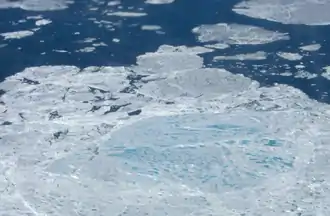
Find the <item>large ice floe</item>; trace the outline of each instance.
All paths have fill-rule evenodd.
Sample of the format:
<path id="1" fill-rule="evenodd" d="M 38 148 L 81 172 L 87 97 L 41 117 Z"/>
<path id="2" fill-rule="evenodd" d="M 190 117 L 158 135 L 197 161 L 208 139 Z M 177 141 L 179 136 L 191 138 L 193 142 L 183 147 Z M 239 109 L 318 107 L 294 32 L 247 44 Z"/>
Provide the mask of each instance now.
<path id="1" fill-rule="evenodd" d="M 233 11 L 239 14 L 245 15 L 250 17 L 264 19 L 279 22 L 285 24 L 294 24 L 317 25 L 330 25 L 330 13 L 328 12 L 330 9 L 330 0 L 289 0 L 285 1 L 281 0 L 247 0 L 239 3 L 234 7 Z"/>
<path id="2" fill-rule="evenodd" d="M 329 141 L 330 137 L 329 106 L 312 100 L 299 90 L 283 85 L 271 87 L 260 87 L 258 83 L 240 75 L 235 75 L 223 69 L 206 68 L 198 54 L 210 51 L 205 48 L 161 46 L 156 53 L 148 53 L 138 57 L 137 64 L 131 67 L 97 67 L 79 68 L 72 66 L 47 66 L 27 68 L 23 71 L 7 78 L 0 85 L 0 204 L 0 215 L 46 215 L 50 216 L 71 215 L 126 215 L 133 216 L 146 215 L 199 216 L 204 215 L 225 216 L 260 215 L 330 215 L 329 179 Z"/>
<path id="3" fill-rule="evenodd" d="M 24 10 L 33 11 L 45 11 L 62 10 L 68 8 L 69 5 L 73 3 L 73 0 L 0 0 L 0 9 L 13 8 L 19 8 Z"/>
<path id="4" fill-rule="evenodd" d="M 261 44 L 265 44 L 280 40 L 288 40 L 289 38 L 288 33 L 275 32 L 264 29 L 259 27 L 247 25 L 237 24 L 217 23 L 219 24 L 212 24 L 202 25 L 195 28 L 191 31 L 197 35 L 200 42 L 218 42 L 226 44 L 249 45 L 247 44 L 254 45 Z"/>

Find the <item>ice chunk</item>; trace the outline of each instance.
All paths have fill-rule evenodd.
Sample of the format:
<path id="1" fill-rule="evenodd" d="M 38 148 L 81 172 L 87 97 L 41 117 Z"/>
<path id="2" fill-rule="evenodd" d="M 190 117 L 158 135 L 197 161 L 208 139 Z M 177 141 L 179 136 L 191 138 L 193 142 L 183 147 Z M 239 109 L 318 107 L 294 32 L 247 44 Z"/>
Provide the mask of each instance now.
<path id="1" fill-rule="evenodd" d="M 148 15 L 146 13 L 138 12 L 129 12 L 119 11 L 117 12 L 111 12 L 107 13 L 107 15 L 112 16 L 127 17 L 140 17 Z"/>
<path id="2" fill-rule="evenodd" d="M 205 45 L 205 47 L 217 49 L 225 49 L 231 47 L 227 44 L 222 43 L 218 43 L 216 44 L 209 44 Z"/>
<path id="3" fill-rule="evenodd" d="M 285 52 L 277 52 L 277 55 L 282 58 L 290 61 L 297 61 L 302 59 L 303 57 L 303 56 L 297 53 Z"/>
<path id="4" fill-rule="evenodd" d="M 256 18 L 265 19 L 286 24 L 294 24 L 317 25 L 330 25 L 330 13 L 327 12 L 330 10 L 330 1 L 326 0 L 290 0 L 286 1 L 280 0 L 246 0 L 235 5 L 234 9 L 233 9 L 236 13 Z"/>
<path id="5" fill-rule="evenodd" d="M 24 10 L 39 11 L 43 11 L 62 10 L 68 8 L 69 4 L 73 4 L 73 1 L 65 0 L 24 0 L 18 1 L 4 0 L 0 0 L 0 9 L 3 8 L 20 8 Z"/>
<path id="6" fill-rule="evenodd" d="M 259 27 L 247 25 L 235 24 L 219 23 L 212 25 L 202 25 L 193 29 L 192 32 L 198 35 L 199 41 L 204 42 L 218 42 L 228 44 L 241 44 L 239 45 L 248 44 L 254 45 L 259 44 L 264 44 L 272 42 L 279 40 L 286 40 L 290 37 L 285 33 L 275 32 L 264 29 Z"/>
<path id="7" fill-rule="evenodd" d="M 260 87 L 247 78 L 221 69 L 203 67 L 202 60 L 197 54 L 205 52 L 207 48 L 162 46 L 154 53 L 140 58 L 137 66 L 121 67 L 95 67 L 79 68 L 72 66 L 47 66 L 27 68 L 21 72 L 6 78 L 0 85 L 0 200 L 0 215 L 83 215 L 89 216 L 124 215 L 130 216 L 149 215 L 161 216 L 170 215 L 224 215 L 229 216 L 254 215 L 280 215 L 284 213 L 316 215 L 320 213 L 329 215 L 329 186 L 330 176 L 327 170 L 330 153 L 328 144 L 330 139 L 330 109 L 328 105 L 311 100 L 302 91 L 286 85 L 275 85 L 271 87 Z M 172 97 L 176 100 L 164 100 Z"/>
<path id="8" fill-rule="evenodd" d="M 201 69 L 188 70 L 176 73 L 169 77 L 169 78 L 149 83 L 143 86 L 139 91 L 147 95 L 151 95 L 158 98 L 178 99 L 186 97 L 200 97 L 207 98 L 218 97 L 224 94 L 238 92 L 246 90 L 251 86 L 252 82 L 250 79 L 239 75 L 234 75 L 225 70 L 221 69 L 214 69 L 207 68 Z"/>
<path id="9" fill-rule="evenodd" d="M 143 73 L 149 73 L 153 74 L 158 73 L 158 74 L 167 73 L 171 73 L 175 71 L 188 70 L 200 68 L 203 66 L 203 59 L 196 54 L 202 53 L 211 51 L 209 49 L 201 47 L 175 47 L 164 45 L 165 46 L 160 46 L 157 52 L 144 54 L 137 57 L 137 65 L 133 70 L 139 71 Z"/>
<path id="10" fill-rule="evenodd" d="M 146 0 L 145 3 L 150 4 L 169 4 L 174 2 L 176 0 Z"/>
<path id="11" fill-rule="evenodd" d="M 318 51 L 321 47 L 321 45 L 319 44 L 313 44 L 309 45 L 301 46 L 300 49 L 304 51 L 310 51 L 310 52 L 314 51 Z"/>
<path id="12" fill-rule="evenodd" d="M 222 60 L 238 60 L 242 61 L 249 60 L 265 60 L 267 57 L 267 53 L 262 51 L 260 51 L 253 53 L 239 54 L 232 56 L 216 56 L 212 59 L 215 61 Z"/>
<path id="13" fill-rule="evenodd" d="M 285 135 L 276 134 L 276 132 L 267 130 L 267 120 L 252 111 L 247 119 L 243 113 L 229 114 L 192 114 L 176 116 L 156 117 L 140 121 L 132 125 L 122 128 L 113 134 L 109 142 L 100 147 L 101 152 L 117 161 L 121 161 L 121 167 L 130 172 L 153 176 L 158 179 L 168 178 L 176 182 L 206 191 L 219 193 L 230 190 L 236 190 L 257 185 L 262 181 L 276 174 L 287 172 L 294 169 L 295 157 L 299 157 L 300 153 L 299 147 L 287 139 Z M 262 121 L 256 121 L 252 118 L 256 118 Z"/>
<path id="14" fill-rule="evenodd" d="M 312 79 L 317 77 L 318 76 L 317 74 L 308 72 L 303 70 L 299 70 L 295 75 L 294 77 L 297 78 L 301 78 Z"/>
<path id="15" fill-rule="evenodd" d="M 11 32 L 4 33 L 1 33 L 0 35 L 4 37 L 5 40 L 12 39 L 18 39 L 30 36 L 31 36 L 35 33 L 33 31 L 25 30 L 21 31 Z"/>
<path id="16" fill-rule="evenodd" d="M 48 19 L 40 19 L 42 20 L 38 20 L 35 22 L 36 26 L 40 26 L 47 25 L 51 23 L 52 23 L 52 21 Z"/>
<path id="17" fill-rule="evenodd" d="M 161 30 L 161 26 L 155 25 L 142 25 L 141 28 L 142 30 L 146 30 L 151 31 Z"/>

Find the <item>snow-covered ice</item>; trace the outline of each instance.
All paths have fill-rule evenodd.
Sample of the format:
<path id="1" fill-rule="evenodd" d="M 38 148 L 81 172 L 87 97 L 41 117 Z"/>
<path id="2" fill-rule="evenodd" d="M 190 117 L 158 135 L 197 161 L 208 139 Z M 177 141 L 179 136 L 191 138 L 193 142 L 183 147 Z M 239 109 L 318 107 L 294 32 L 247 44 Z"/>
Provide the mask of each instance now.
<path id="1" fill-rule="evenodd" d="M 137 58 L 137 64 L 129 67 L 96 67 L 78 68 L 74 66 L 51 66 L 31 67 L 5 79 L 0 85 L 0 214 L 13 216 L 24 215 L 72 216 L 77 215 L 126 215 L 130 216 L 149 215 L 188 215 L 192 216 L 209 215 L 239 216 L 244 215 L 328 215 L 330 202 L 329 193 L 330 174 L 327 172 L 329 153 L 330 128 L 329 121 L 330 117 L 329 106 L 310 99 L 298 89 L 283 85 L 276 85 L 272 87 L 260 87 L 257 82 L 241 75 L 234 75 L 226 70 L 205 67 L 199 54 L 211 51 L 203 47 L 175 47 L 163 45 L 154 53 L 147 53 Z"/>
<path id="2" fill-rule="evenodd" d="M 265 44 L 280 40 L 288 40 L 289 38 L 288 34 L 279 32 L 275 32 L 264 29 L 259 27 L 247 25 L 237 24 L 217 23 L 219 24 L 214 24 L 202 25 L 195 28 L 191 31 L 197 35 L 199 41 L 204 42 L 218 42 L 226 44 L 233 44 L 244 45 L 251 44 L 249 45 Z"/>
<path id="3" fill-rule="evenodd" d="M 294 24 L 317 25 L 330 25 L 330 13 L 327 12 L 330 10 L 330 0 L 289 0 L 285 1 L 279 0 L 246 0 L 238 3 L 232 10 L 237 13 L 255 18 L 265 19 L 267 20 L 279 22 L 285 24 Z"/>

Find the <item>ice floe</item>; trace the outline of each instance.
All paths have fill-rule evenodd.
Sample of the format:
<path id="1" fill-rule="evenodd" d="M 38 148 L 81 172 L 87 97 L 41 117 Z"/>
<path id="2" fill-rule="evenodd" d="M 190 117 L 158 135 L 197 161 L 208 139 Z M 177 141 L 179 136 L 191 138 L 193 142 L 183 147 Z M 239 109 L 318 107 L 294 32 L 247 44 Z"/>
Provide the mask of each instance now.
<path id="1" fill-rule="evenodd" d="M 217 43 L 215 44 L 207 44 L 204 46 L 208 48 L 221 49 L 226 49 L 230 47 L 228 44 L 221 43 Z"/>
<path id="2" fill-rule="evenodd" d="M 238 60 L 242 61 L 249 60 L 263 60 L 267 59 L 267 53 L 263 51 L 260 51 L 253 53 L 239 54 L 231 56 L 216 56 L 212 59 L 215 61 L 226 60 Z"/>
<path id="3" fill-rule="evenodd" d="M 330 1 L 326 0 L 290 0 L 286 1 L 278 0 L 245 0 L 235 5 L 233 9 L 234 12 L 251 17 L 269 20 L 286 24 L 294 24 L 317 25 L 330 25 L 330 13 L 327 12 L 330 10 Z"/>
<path id="4" fill-rule="evenodd" d="M 48 19 L 40 19 L 42 20 L 38 20 L 35 22 L 36 26 L 42 26 L 47 25 L 51 23 L 52 23 L 52 21 Z"/>
<path id="5" fill-rule="evenodd" d="M 311 73 L 307 71 L 303 70 L 299 70 L 295 75 L 294 77 L 297 78 L 301 78 L 312 79 L 317 77 L 318 75 L 314 73 Z"/>
<path id="6" fill-rule="evenodd" d="M 62 10 L 68 8 L 69 5 L 73 3 L 73 1 L 65 0 L 22 0 L 18 1 L 6 0 L 0 0 L 0 9 L 11 8 L 20 8 L 24 10 L 33 11 L 45 11 Z"/>
<path id="7" fill-rule="evenodd" d="M 310 51 L 310 52 L 314 51 L 318 51 L 321 47 L 321 45 L 319 44 L 313 44 L 309 45 L 301 46 L 300 49 L 304 51 Z"/>
<path id="8" fill-rule="evenodd" d="M 208 24 L 210 25 L 203 25 L 193 28 L 192 32 L 196 34 L 200 42 L 218 42 L 226 44 L 235 44 L 244 45 L 251 44 L 249 45 L 264 44 L 269 43 L 280 40 L 288 40 L 289 38 L 288 34 L 284 33 L 270 31 L 259 27 L 246 25 L 236 24 L 219 23 L 214 25 Z"/>
<path id="9" fill-rule="evenodd" d="M 12 216 L 28 214 L 53 216 L 58 215 L 126 215 L 130 216 L 145 215 L 223 215 L 234 216 L 259 214 L 273 216 L 285 213 L 291 214 L 328 215 L 330 202 L 328 197 L 330 176 L 327 171 L 329 157 L 330 123 L 329 106 L 312 100 L 299 90 L 285 85 L 276 85 L 272 87 L 260 87 L 257 82 L 241 75 L 235 75 L 223 69 L 207 68 L 199 54 L 211 51 L 203 47 L 175 47 L 163 45 L 154 53 L 147 53 L 138 57 L 136 65 L 125 67 L 99 67 L 51 66 L 31 67 L 7 78 L 0 85 L 0 189 L 2 189 L 0 211 Z"/>
<path id="10" fill-rule="evenodd" d="M 142 25 L 141 28 L 143 30 L 147 30 L 152 31 L 161 30 L 161 26 L 155 25 Z"/>
<path id="11" fill-rule="evenodd" d="M 83 52 L 87 53 L 88 52 L 92 52 L 96 50 L 96 48 L 94 47 L 87 47 L 77 50 L 77 52 Z"/>
<path id="12" fill-rule="evenodd" d="M 292 61 L 298 61 L 302 59 L 304 57 L 298 53 L 284 52 L 280 51 L 282 52 L 277 52 L 276 54 L 280 57 L 287 60 Z"/>
<path id="13" fill-rule="evenodd" d="M 325 78 L 329 80 L 330 80 L 330 66 L 327 66 L 323 67 L 323 69 L 324 70 L 322 74 L 321 75 Z"/>
<path id="14" fill-rule="evenodd" d="M 169 4 L 174 2 L 176 0 L 146 0 L 145 3 L 150 4 Z"/>
<path id="15" fill-rule="evenodd" d="M 12 39 L 18 39 L 26 37 L 31 36 L 35 33 L 34 32 L 29 30 L 24 30 L 20 31 L 12 32 L 0 33 L 0 35 L 4 37 L 5 40 Z"/>
<path id="16" fill-rule="evenodd" d="M 138 12 L 130 12 L 118 11 L 116 12 L 111 12 L 107 13 L 107 15 L 112 16 L 127 17 L 140 17 L 148 15 L 146 13 Z"/>

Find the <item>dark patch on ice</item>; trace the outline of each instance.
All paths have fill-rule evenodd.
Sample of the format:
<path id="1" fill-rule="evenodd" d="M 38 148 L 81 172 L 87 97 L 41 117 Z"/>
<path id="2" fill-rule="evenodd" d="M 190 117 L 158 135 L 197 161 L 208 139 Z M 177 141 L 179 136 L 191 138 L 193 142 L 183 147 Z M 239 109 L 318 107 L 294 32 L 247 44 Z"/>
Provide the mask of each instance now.
<path id="1" fill-rule="evenodd" d="M 58 139 L 67 135 L 69 131 L 67 130 L 69 129 L 67 129 L 63 131 L 59 131 L 54 133 L 53 134 L 54 139 Z"/>
<path id="2" fill-rule="evenodd" d="M 112 95 L 111 94 L 109 98 L 109 95 L 106 96 L 102 96 L 104 97 L 99 96 L 95 96 L 93 100 L 91 101 L 94 102 L 98 102 L 111 101 L 115 101 L 119 99 L 118 97 L 115 97 Z M 88 101 L 83 101 L 83 103 L 88 103 Z"/>
<path id="3" fill-rule="evenodd" d="M 6 121 L 1 124 L 1 125 L 5 126 L 8 125 L 12 125 L 12 122 L 8 121 Z"/>
<path id="4" fill-rule="evenodd" d="M 134 111 L 128 112 L 128 116 L 133 116 L 141 114 L 142 110 L 140 109 Z"/>
<path id="5" fill-rule="evenodd" d="M 23 114 L 24 113 L 18 113 L 18 115 L 19 115 L 21 119 L 26 120 L 26 119 Z"/>
<path id="6" fill-rule="evenodd" d="M 62 117 L 58 112 L 59 111 L 52 111 L 49 115 L 49 120 L 54 120 L 54 119 Z"/>
<path id="7" fill-rule="evenodd" d="M 97 96 L 94 97 L 96 98 L 92 101 L 97 102 L 104 102 L 105 101 L 105 97 Z"/>
<path id="8" fill-rule="evenodd" d="M 102 106 L 98 106 L 94 105 L 88 112 L 94 112 L 100 109 Z"/>
<path id="9" fill-rule="evenodd" d="M 40 82 L 35 80 L 33 80 L 26 78 L 24 78 L 20 80 L 22 83 L 33 85 L 37 85 L 41 83 Z"/>
<path id="10" fill-rule="evenodd" d="M 119 109 L 126 106 L 131 105 L 131 103 L 125 103 L 127 104 L 119 105 L 114 105 L 110 106 L 110 109 L 108 111 L 104 112 L 104 115 L 114 112 L 118 111 Z"/>
<path id="11" fill-rule="evenodd" d="M 135 86 L 129 86 L 127 87 L 123 88 L 125 89 L 120 90 L 120 93 L 135 93 L 136 91 L 135 92 L 136 88 Z"/>
<path id="12" fill-rule="evenodd" d="M 70 87 L 69 87 L 65 89 L 67 90 L 66 91 L 62 97 L 62 101 L 65 101 L 66 100 L 66 96 L 68 92 L 70 89 Z"/>
<path id="13" fill-rule="evenodd" d="M 143 78 L 147 77 L 149 75 L 141 75 L 135 74 L 131 74 L 127 76 L 128 81 L 129 79 L 129 84 L 132 85 L 133 85 L 138 81 L 139 81 Z"/>
<path id="14" fill-rule="evenodd" d="M 99 88 L 88 86 L 90 93 L 91 91 L 94 95 L 98 90 L 99 92 L 104 94 L 105 93 L 110 93 L 110 91 L 104 90 Z"/>
<path id="15" fill-rule="evenodd" d="M 174 104 L 174 102 L 165 102 L 165 104 L 169 105 Z"/>
<path id="16" fill-rule="evenodd" d="M 6 93 L 6 91 L 2 89 L 0 89 L 0 97 Z"/>

